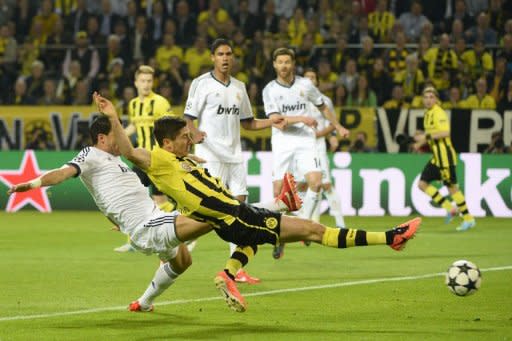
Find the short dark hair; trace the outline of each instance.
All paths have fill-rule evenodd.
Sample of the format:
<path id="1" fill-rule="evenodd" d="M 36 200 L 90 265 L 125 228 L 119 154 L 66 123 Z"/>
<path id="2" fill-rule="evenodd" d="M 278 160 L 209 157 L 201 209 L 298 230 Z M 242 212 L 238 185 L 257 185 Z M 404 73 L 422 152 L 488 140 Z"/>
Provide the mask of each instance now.
<path id="1" fill-rule="evenodd" d="M 98 142 L 98 135 L 101 134 L 108 135 L 110 132 L 112 128 L 109 118 L 105 115 L 101 114 L 95 118 L 91 124 L 89 128 L 89 134 L 93 145 L 96 145 Z"/>
<path id="2" fill-rule="evenodd" d="M 184 119 L 172 116 L 164 116 L 155 121 L 154 126 L 154 132 L 155 138 L 159 145 L 159 146 L 163 146 L 163 139 L 168 138 L 172 140 L 175 140 L 180 130 L 188 124 Z"/>
<path id="3" fill-rule="evenodd" d="M 275 49 L 272 55 L 273 61 L 275 61 L 277 57 L 282 55 L 286 55 L 290 56 L 293 61 L 295 61 L 295 53 L 292 49 L 284 47 L 280 47 L 280 48 Z"/>
<path id="4" fill-rule="evenodd" d="M 230 41 L 230 40 L 223 38 L 216 38 L 211 45 L 210 50 L 211 54 L 213 55 L 218 47 L 225 45 L 228 46 L 233 50 L 233 47 Z"/>

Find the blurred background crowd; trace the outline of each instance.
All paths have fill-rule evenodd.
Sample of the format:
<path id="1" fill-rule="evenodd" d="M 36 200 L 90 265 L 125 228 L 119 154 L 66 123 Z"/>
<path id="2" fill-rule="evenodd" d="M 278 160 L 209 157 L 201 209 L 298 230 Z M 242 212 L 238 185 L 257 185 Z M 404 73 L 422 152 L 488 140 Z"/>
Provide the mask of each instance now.
<path id="1" fill-rule="evenodd" d="M 444 108 L 483 108 L 501 111 L 512 108 L 512 1 L 488 0 L 235 0 L 0 0 L 0 105 L 78 105 L 91 103 L 91 90 L 96 89 L 114 100 L 121 110 L 125 110 L 127 102 L 136 95 L 133 85 L 134 70 L 141 64 L 150 64 L 156 71 L 155 91 L 169 99 L 172 105 L 181 105 L 186 97 L 191 79 L 211 68 L 209 43 L 219 36 L 233 40 L 235 59 L 232 75 L 246 83 L 253 106 L 261 105 L 261 90 L 274 76 L 270 52 L 279 46 L 291 46 L 296 50 L 298 73 L 309 66 L 318 70 L 320 90 L 332 98 L 336 106 L 403 108 L 423 106 L 419 94 L 426 83 L 432 83 L 440 91 Z"/>

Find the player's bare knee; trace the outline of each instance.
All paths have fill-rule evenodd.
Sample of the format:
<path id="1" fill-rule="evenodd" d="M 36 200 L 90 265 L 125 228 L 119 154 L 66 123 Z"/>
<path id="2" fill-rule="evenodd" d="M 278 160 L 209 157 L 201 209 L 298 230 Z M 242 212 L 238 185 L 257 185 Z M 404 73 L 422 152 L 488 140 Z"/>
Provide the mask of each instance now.
<path id="1" fill-rule="evenodd" d="M 316 222 L 310 221 L 307 228 L 308 229 L 308 233 L 307 240 L 320 243 L 322 241 L 323 235 L 325 231 L 325 227 L 321 224 Z"/>

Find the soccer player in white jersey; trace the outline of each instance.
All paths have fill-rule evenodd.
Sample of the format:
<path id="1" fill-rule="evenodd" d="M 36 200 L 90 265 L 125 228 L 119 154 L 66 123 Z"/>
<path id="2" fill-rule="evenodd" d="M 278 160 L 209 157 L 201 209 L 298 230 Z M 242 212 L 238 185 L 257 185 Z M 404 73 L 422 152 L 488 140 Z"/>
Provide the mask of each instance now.
<path id="1" fill-rule="evenodd" d="M 77 156 L 61 168 L 52 170 L 29 182 L 16 185 L 10 189 L 9 193 L 26 191 L 36 187 L 56 185 L 72 177 L 79 177 L 91 195 L 101 212 L 124 233 L 130 237 L 131 244 L 136 249 L 147 254 L 156 252 L 163 263 L 157 270 L 152 281 L 144 293 L 138 300 L 131 303 L 129 307 L 130 311 L 152 311 L 152 301 L 171 285 L 181 273 L 191 265 L 191 257 L 187 249 L 180 241 L 190 240 L 210 231 L 211 227 L 207 224 L 195 221 L 176 212 L 168 213 L 161 211 L 150 197 L 147 188 L 143 186 L 137 175 L 121 160 L 119 150 L 115 142 L 109 118 L 101 115 L 92 122 L 90 129 L 90 133 L 93 146 L 84 148 Z"/>
<path id="2" fill-rule="evenodd" d="M 311 112 L 313 116 L 318 122 L 316 134 L 317 139 L 316 140 L 322 174 L 322 191 L 326 198 L 329 205 L 329 214 L 334 217 L 336 226 L 340 228 L 346 227 L 341 210 L 339 197 L 332 187 L 330 168 L 325 139 L 328 138 L 331 151 L 335 152 L 339 144 L 337 137 L 332 134 L 336 128 L 325 118 L 315 106 L 311 104 Z M 315 86 L 318 86 L 318 79 L 316 71 L 313 69 L 308 69 L 304 72 L 304 76 L 312 81 Z M 321 95 L 325 104 L 334 114 L 335 110 L 333 104 L 330 98 L 323 94 Z M 320 219 L 320 205 L 317 205 L 316 210 L 311 219 L 318 222 Z M 301 181 L 303 179 L 297 179 L 297 181 Z"/>
<path id="3" fill-rule="evenodd" d="M 240 135 L 240 125 L 249 130 L 259 130 L 275 126 L 283 129 L 284 118 L 280 115 L 274 115 L 268 119 L 254 119 L 245 84 L 230 75 L 233 63 L 233 48 L 228 40 L 220 38 L 214 41 L 211 46 L 211 58 L 213 65 L 213 70 L 194 79 L 191 84 L 185 108 L 184 115 L 196 143 L 195 155 L 207 161 L 203 166 L 214 176 L 219 177 L 239 201 L 245 202 L 247 197 L 247 170 L 242 155 Z M 250 276 L 241 268 L 236 277 L 237 281 L 253 284 L 258 283 L 259 279 Z M 230 253 L 234 259 L 244 256 L 236 252 L 236 245 L 230 242 Z M 198 120 L 196 129 L 193 121 Z"/>
<path id="4" fill-rule="evenodd" d="M 316 134 L 315 129 L 316 121 L 311 115 L 309 108 L 309 103 L 315 105 L 335 128 L 340 137 L 347 137 L 349 133 L 336 119 L 335 115 L 325 103 L 320 92 L 309 79 L 295 75 L 295 53 L 289 48 L 278 48 L 273 53 L 273 64 L 277 77 L 266 85 L 263 91 L 263 100 L 266 115 L 270 117 L 276 114 L 285 115 L 287 125 L 285 129 L 281 130 L 273 128 L 271 141 L 273 154 L 273 188 L 275 193 L 281 191 L 283 175 L 289 171 L 295 171 L 304 175 L 308 188 L 304 197 L 303 210 L 300 217 L 311 219 L 320 199 L 322 177 L 316 145 Z M 283 253 L 284 244 L 276 246 L 273 252 L 273 257 L 277 259 L 281 257 Z"/>

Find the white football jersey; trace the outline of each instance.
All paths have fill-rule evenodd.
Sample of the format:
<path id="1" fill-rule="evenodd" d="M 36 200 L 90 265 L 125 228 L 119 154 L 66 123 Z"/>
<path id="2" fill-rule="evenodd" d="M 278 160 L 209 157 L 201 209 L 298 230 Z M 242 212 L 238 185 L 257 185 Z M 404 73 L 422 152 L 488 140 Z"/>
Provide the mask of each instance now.
<path id="1" fill-rule="evenodd" d="M 246 88 L 244 83 L 232 77 L 227 86 L 215 78 L 212 72 L 208 72 L 194 79 L 191 84 L 185 108 L 184 115 L 198 119 L 198 129 L 207 134 L 203 143 L 195 145 L 195 154 L 208 161 L 216 161 L 228 163 L 243 163 L 240 136 L 240 120 L 253 119 L 252 110 Z"/>
<path id="2" fill-rule="evenodd" d="M 75 167 L 78 171 L 78 175 L 92 196 L 99 210 L 114 223 L 119 226 L 122 232 L 132 236 L 139 229 L 144 228 L 145 223 L 150 221 L 152 217 L 160 212 L 149 195 L 147 188 L 143 186 L 138 177 L 120 157 L 112 155 L 95 147 L 86 147 L 72 160 L 68 164 Z"/>
<path id="3" fill-rule="evenodd" d="M 279 113 L 285 116 L 311 116 L 310 103 L 316 106 L 321 106 L 323 103 L 322 95 L 309 79 L 299 76 L 295 76 L 293 83 L 289 86 L 281 84 L 276 80 L 273 80 L 267 84 L 263 90 L 263 99 L 265 112 L 268 117 L 273 113 Z M 302 123 L 298 123 L 289 126 L 283 131 L 276 128 L 272 128 L 272 138 L 277 137 L 296 136 L 315 137 L 315 130 Z"/>

